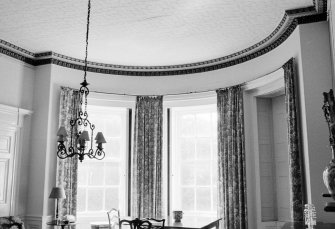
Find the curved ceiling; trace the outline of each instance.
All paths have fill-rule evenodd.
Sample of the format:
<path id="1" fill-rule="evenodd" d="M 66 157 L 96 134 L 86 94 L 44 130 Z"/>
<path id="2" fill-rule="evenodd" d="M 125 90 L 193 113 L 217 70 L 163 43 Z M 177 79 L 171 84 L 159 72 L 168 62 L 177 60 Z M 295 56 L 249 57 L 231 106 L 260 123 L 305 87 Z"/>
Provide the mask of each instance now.
<path id="1" fill-rule="evenodd" d="M 92 0 L 91 21 L 89 41 L 88 58 L 91 61 L 116 65 L 139 66 L 165 66 L 187 64 L 205 61 L 227 56 L 246 49 L 260 42 L 270 35 L 276 29 L 283 19 L 286 10 L 299 8 L 314 7 L 315 1 L 311 0 L 193 0 L 100 0 L 96 1 Z M 50 51 L 80 59 L 84 59 L 87 5 L 87 1 L 81 0 L 26 0 L 22 1 L 14 0 L 0 0 L 0 39 L 20 47 L 34 53 L 40 53 Z"/>

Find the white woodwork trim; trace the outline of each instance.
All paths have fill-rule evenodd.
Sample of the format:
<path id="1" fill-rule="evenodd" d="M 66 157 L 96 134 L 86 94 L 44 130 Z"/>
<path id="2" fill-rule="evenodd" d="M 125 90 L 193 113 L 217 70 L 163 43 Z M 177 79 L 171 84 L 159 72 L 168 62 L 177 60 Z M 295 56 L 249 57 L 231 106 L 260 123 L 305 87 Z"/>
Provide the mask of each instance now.
<path id="1" fill-rule="evenodd" d="M 20 155 L 22 155 L 21 129 L 22 129 L 24 121 L 24 117 L 32 114 L 32 111 L 16 107 L 0 104 L 0 125 L 1 129 L 10 131 L 13 133 L 12 146 L 11 144 L 13 156 L 13 168 L 11 178 L 12 182 L 12 186 L 9 191 L 11 196 L 10 201 L 10 215 L 15 215 L 17 208 L 18 203 L 17 202 L 19 197 L 20 177 L 19 175 L 21 171 L 21 166 Z"/>
<path id="2" fill-rule="evenodd" d="M 41 229 L 50 228 L 45 224 L 53 220 L 53 216 L 51 215 L 44 216 L 34 215 L 25 215 L 27 216 L 23 216 L 22 219 L 24 223 L 25 228 L 28 229 Z"/>
<path id="3" fill-rule="evenodd" d="M 217 95 L 215 91 L 207 91 L 209 92 L 192 93 L 188 94 L 174 95 L 168 95 L 163 97 L 164 102 L 163 105 L 164 108 L 173 107 L 197 106 L 199 105 L 216 104 L 217 102 Z"/>
<path id="4" fill-rule="evenodd" d="M 0 104 L 0 117 L 1 117 L 0 121 L 0 125 L 4 124 L 3 125 L 15 127 L 20 127 L 24 124 L 23 123 L 24 116 L 29 115 L 31 115 L 33 112 L 29 110 L 11 106 Z"/>
<path id="5" fill-rule="evenodd" d="M 261 88 L 270 86 L 274 83 L 278 81 L 281 82 L 283 79 L 284 74 L 284 70 L 283 68 L 279 68 L 279 69 L 264 76 L 260 77 L 256 79 L 245 83 L 243 87 L 244 89 L 244 90 L 248 91 Z"/>
<path id="6" fill-rule="evenodd" d="M 252 184 L 248 183 L 247 187 L 248 201 L 248 212 L 252 213 L 248 215 L 248 223 L 249 228 L 255 228 L 264 229 L 271 224 L 276 226 L 281 225 L 281 222 L 277 222 L 273 221 L 268 223 L 262 222 L 261 207 L 260 173 L 259 156 L 258 128 L 257 107 L 257 97 L 262 97 L 266 96 L 277 95 L 284 91 L 284 69 L 281 68 L 267 75 L 246 83 L 243 87 L 244 89 L 245 131 L 245 143 L 246 151 L 251 153 L 246 155 L 247 165 L 247 180 L 251 181 L 253 180 Z"/>
<path id="7" fill-rule="evenodd" d="M 28 229 L 41 229 L 42 227 L 42 220 L 43 222 L 42 218 L 44 217 L 41 216 L 27 215 L 22 218 L 22 219 L 24 222 L 25 228 Z"/>
<path id="8" fill-rule="evenodd" d="M 90 94 L 88 98 L 88 104 L 92 105 L 109 106 L 114 107 L 118 107 L 135 108 L 136 97 L 134 96 L 121 95 L 107 94 L 109 93 L 90 92 Z"/>
<path id="9" fill-rule="evenodd" d="M 14 171 L 13 182 L 14 187 L 13 185 L 12 196 L 13 194 L 11 210 L 13 215 L 16 215 L 18 207 L 18 204 L 20 192 L 24 191 L 26 190 L 19 190 L 21 180 L 20 173 L 21 175 L 22 164 L 22 160 L 20 160 L 20 158 L 23 153 L 23 149 L 22 142 L 23 136 L 22 136 L 24 125 L 24 120 L 25 116 L 29 116 L 32 115 L 32 111 L 24 109 L 18 108 L 18 117 L 17 124 L 16 137 L 14 161 L 14 166 L 13 170 Z"/>

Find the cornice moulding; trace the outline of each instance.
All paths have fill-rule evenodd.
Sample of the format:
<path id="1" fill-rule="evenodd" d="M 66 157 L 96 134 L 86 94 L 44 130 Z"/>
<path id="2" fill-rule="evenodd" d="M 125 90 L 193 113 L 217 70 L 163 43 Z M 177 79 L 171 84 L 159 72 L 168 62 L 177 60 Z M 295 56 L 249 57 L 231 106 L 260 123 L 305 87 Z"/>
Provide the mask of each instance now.
<path id="1" fill-rule="evenodd" d="M 163 66 L 132 66 L 118 65 L 94 62 L 88 62 L 88 71 L 91 72 L 116 75 L 139 76 L 157 76 L 180 75 L 191 74 L 217 70 L 242 63 L 258 57 L 276 48 L 288 38 L 299 24 L 318 22 L 327 20 L 327 0 L 313 0 L 314 6 L 289 10 L 287 10 L 279 24 L 271 34 L 259 42 L 247 48 L 229 55 L 214 59 L 193 63 Z M 0 39 L 0 53 L 4 54 L 34 66 L 52 64 L 68 68 L 80 70 L 84 70 L 84 62 L 83 60 L 67 56 L 53 52 L 33 53 L 29 51 L 8 42 Z"/>

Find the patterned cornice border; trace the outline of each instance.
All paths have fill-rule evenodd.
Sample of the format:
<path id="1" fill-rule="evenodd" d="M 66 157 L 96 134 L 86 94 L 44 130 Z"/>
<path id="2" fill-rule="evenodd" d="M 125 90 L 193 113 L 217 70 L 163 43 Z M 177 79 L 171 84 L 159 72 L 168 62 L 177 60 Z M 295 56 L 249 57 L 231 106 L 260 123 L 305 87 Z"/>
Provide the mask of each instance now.
<path id="1" fill-rule="evenodd" d="M 271 34 L 261 41 L 243 50 L 226 56 L 206 61 L 180 65 L 160 66 L 126 66 L 92 62 L 88 62 L 89 66 L 87 71 L 98 73 L 118 75 L 137 76 L 158 76 L 179 75 L 199 73 L 221 69 L 245 62 L 260 56 L 272 50 L 277 47 L 287 39 L 292 33 L 298 24 L 303 24 L 327 20 L 327 0 L 313 0 L 314 6 L 289 10 L 288 9 L 279 24 Z M 4 54 L 34 66 L 49 64 L 53 64 L 65 67 L 79 70 L 83 70 L 83 60 L 75 58 L 52 52 L 34 53 L 19 47 L 0 39 L 0 53 Z"/>

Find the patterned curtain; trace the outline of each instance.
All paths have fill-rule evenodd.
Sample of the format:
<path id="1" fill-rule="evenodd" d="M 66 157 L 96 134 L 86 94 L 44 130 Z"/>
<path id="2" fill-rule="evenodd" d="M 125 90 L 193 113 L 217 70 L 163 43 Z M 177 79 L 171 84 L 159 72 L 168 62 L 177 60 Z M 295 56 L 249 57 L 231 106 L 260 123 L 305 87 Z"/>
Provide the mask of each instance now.
<path id="1" fill-rule="evenodd" d="M 245 156 L 244 133 L 243 97 L 243 93 L 240 85 L 223 89 L 217 90 L 218 133 L 218 177 L 219 207 L 218 205 L 219 215 L 223 220 L 222 224 L 220 228 L 227 229 L 247 229 L 247 209 L 246 186 Z"/>
<path id="2" fill-rule="evenodd" d="M 283 67 L 284 69 L 285 91 L 285 99 L 287 115 L 288 129 L 288 141 L 289 163 L 290 192 L 291 210 L 291 217 L 294 222 L 303 221 L 303 214 L 305 193 L 303 177 L 301 143 L 299 129 L 299 117 L 297 97 L 297 77 L 294 66 L 294 59 L 290 59 Z"/>
<path id="3" fill-rule="evenodd" d="M 77 187 L 78 159 L 76 155 L 75 157 L 64 159 L 59 159 L 57 156 L 57 166 L 56 185 L 64 187 L 66 195 L 66 199 L 60 199 L 59 204 L 59 216 L 60 218 L 65 215 L 72 215 L 76 216 L 77 204 L 76 200 L 77 196 Z M 60 102 L 60 106 L 59 125 L 64 126 L 68 133 L 70 133 L 70 120 L 74 118 L 78 112 L 80 107 L 79 92 L 73 89 L 65 87 L 61 87 Z M 68 137 L 69 141 L 71 139 Z"/>
<path id="4" fill-rule="evenodd" d="M 162 123 L 163 117 L 162 100 L 162 96 L 152 97 L 143 97 L 139 96 L 136 101 L 135 120 L 134 143 L 133 165 L 132 172 L 133 170 L 132 201 L 132 217 L 136 217 L 141 218 L 146 217 L 161 218 L 162 214 Z"/>

